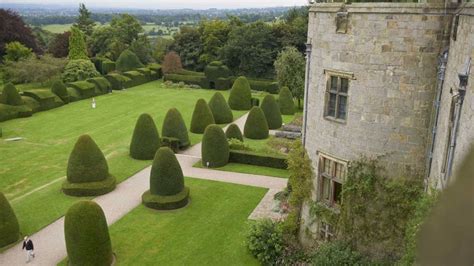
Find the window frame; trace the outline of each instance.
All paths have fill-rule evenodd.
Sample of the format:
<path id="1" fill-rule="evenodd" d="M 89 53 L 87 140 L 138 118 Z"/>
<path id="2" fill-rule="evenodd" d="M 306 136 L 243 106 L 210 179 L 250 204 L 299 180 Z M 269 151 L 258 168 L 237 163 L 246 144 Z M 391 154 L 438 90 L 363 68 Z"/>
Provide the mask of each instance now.
<path id="1" fill-rule="evenodd" d="M 335 231 L 334 233 L 333 227 L 332 225 L 326 222 L 322 221 L 319 224 L 319 237 L 324 241 L 331 241 L 331 239 L 334 239 Z"/>
<path id="2" fill-rule="evenodd" d="M 336 187 L 337 182 L 341 187 L 341 193 L 347 173 L 347 161 L 341 160 L 328 155 L 322 153 L 318 153 L 319 160 L 318 167 L 318 191 L 317 195 L 319 200 L 329 207 L 339 209 L 343 202 L 341 197 L 338 201 L 335 197 Z M 329 184 L 329 200 L 327 199 L 325 185 L 328 180 Z M 329 169 L 330 173 L 325 172 Z M 328 162 L 330 165 L 326 166 Z"/>
<path id="3" fill-rule="evenodd" d="M 325 95 L 324 110 L 323 115 L 324 119 L 341 123 L 345 124 L 348 118 L 349 96 L 350 80 L 354 80 L 354 74 L 350 72 L 346 72 L 331 70 L 325 70 L 324 72 L 326 75 L 326 86 Z M 340 100 L 344 97 L 346 101 L 345 105 L 345 109 L 344 118 L 339 118 L 340 106 Z M 335 95 L 336 99 L 334 105 L 334 115 L 330 115 L 330 107 L 331 95 Z M 347 85 L 346 92 L 342 91 L 342 79 L 347 79 Z M 333 78 L 336 78 L 337 83 L 333 91 Z"/>

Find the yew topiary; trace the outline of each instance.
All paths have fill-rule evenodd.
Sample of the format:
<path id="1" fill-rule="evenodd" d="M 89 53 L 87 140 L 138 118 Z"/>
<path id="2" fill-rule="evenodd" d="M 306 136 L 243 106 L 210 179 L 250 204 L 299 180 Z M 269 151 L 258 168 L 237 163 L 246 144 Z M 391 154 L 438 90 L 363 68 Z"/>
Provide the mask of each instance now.
<path id="1" fill-rule="evenodd" d="M 51 88 L 52 93 L 53 93 L 59 97 L 64 103 L 69 103 L 69 95 L 67 91 L 67 89 L 63 82 L 59 80 L 58 80 L 54 82 Z"/>
<path id="2" fill-rule="evenodd" d="M 143 67 L 143 65 L 140 61 L 136 54 L 131 51 L 127 49 L 122 52 L 116 61 L 116 70 L 121 71 L 119 72 L 124 72 L 132 70 Z"/>
<path id="3" fill-rule="evenodd" d="M 230 124 L 227 129 L 225 133 L 228 140 L 229 139 L 236 139 L 243 142 L 243 136 L 239 127 L 235 124 Z"/>
<path id="4" fill-rule="evenodd" d="M 229 157 L 229 147 L 227 139 L 222 128 L 216 125 L 211 125 L 206 128 L 202 141 L 202 148 L 201 152 L 202 156 L 202 162 L 203 166 L 211 167 L 211 168 L 224 166 L 228 163 Z"/>
<path id="5" fill-rule="evenodd" d="M 142 114 L 137 121 L 133 134 L 132 139 L 130 146 L 130 156 L 135 159 L 142 160 L 152 160 L 156 152 L 161 146 L 161 142 L 159 134 L 155 124 L 152 117 L 148 114 Z"/>
<path id="6" fill-rule="evenodd" d="M 248 81 L 245 77 L 241 76 L 235 80 L 231 90 L 230 95 L 228 101 L 230 108 L 234 110 L 250 110 L 252 106 L 251 103 L 251 91 L 250 86 Z"/>
<path id="7" fill-rule="evenodd" d="M 293 115 L 295 112 L 295 107 L 292 93 L 291 92 L 288 87 L 282 87 L 279 93 L 279 99 L 278 101 L 280 109 L 281 114 L 286 115 Z"/>
<path id="8" fill-rule="evenodd" d="M 15 242 L 19 239 L 20 234 L 19 229 L 19 224 L 16 216 L 8 201 L 2 192 L 0 192 L 0 248 L 4 247 Z"/>
<path id="9" fill-rule="evenodd" d="M 19 106 L 24 104 L 24 103 L 19 93 L 15 87 L 12 83 L 7 83 L 4 87 L 2 92 L 4 100 L 7 105 Z"/>
<path id="10" fill-rule="evenodd" d="M 175 108 L 171 108 L 167 113 L 164 120 L 162 128 L 162 135 L 165 137 L 175 138 L 179 139 L 180 143 L 180 148 L 186 147 L 190 145 L 190 142 L 187 128 L 183 119 L 179 111 Z"/>
<path id="11" fill-rule="evenodd" d="M 107 266 L 111 265 L 113 261 L 112 247 L 105 215 L 101 207 L 96 203 L 92 201 L 79 201 L 69 208 L 65 216 L 64 225 L 65 239 L 69 265 L 94 265 L 98 266 L 102 265 Z"/>
<path id="12" fill-rule="evenodd" d="M 194 133 L 200 134 L 204 133 L 204 131 L 208 125 L 216 123 L 215 122 L 212 112 L 208 105 L 204 99 L 199 99 L 196 103 L 193 113 L 191 123 L 190 131 Z"/>
<path id="13" fill-rule="evenodd" d="M 277 129 L 281 127 L 282 125 L 282 118 L 281 114 L 280 109 L 273 95 L 266 95 L 263 100 L 260 106 L 264 114 L 268 124 L 269 129 Z"/>
<path id="14" fill-rule="evenodd" d="M 233 120 L 233 114 L 229 106 L 224 97 L 220 92 L 216 92 L 213 96 L 209 102 L 209 107 L 214 117 L 216 125 L 217 124 L 222 124 L 231 123 Z"/>
<path id="15" fill-rule="evenodd" d="M 249 113 L 244 128 L 244 135 L 246 138 L 253 139 L 264 139 L 268 138 L 269 134 L 269 130 L 267 121 L 266 120 L 265 116 L 261 108 L 259 107 L 253 107 Z"/>

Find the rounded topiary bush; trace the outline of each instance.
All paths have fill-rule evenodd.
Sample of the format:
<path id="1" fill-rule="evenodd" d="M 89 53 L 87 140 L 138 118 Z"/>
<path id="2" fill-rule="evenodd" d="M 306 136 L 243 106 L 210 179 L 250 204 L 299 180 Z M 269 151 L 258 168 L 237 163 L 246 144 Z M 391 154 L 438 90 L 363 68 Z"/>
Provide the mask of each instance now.
<path id="1" fill-rule="evenodd" d="M 89 196 L 105 194 L 111 191 L 115 188 L 115 178 L 109 174 L 107 162 L 102 152 L 97 145 L 89 135 L 80 136 L 73 149 L 68 160 L 67 173 L 67 179 L 63 184 L 62 188 L 65 194 L 76 196 Z"/>
<path id="2" fill-rule="evenodd" d="M 227 139 L 225 134 L 221 127 L 215 125 L 211 125 L 206 128 L 202 141 L 202 148 L 201 152 L 202 156 L 202 162 L 203 166 L 214 167 L 219 167 L 223 166 L 227 164 L 229 160 L 229 147 Z"/>
<path id="3" fill-rule="evenodd" d="M 4 247 L 15 242 L 19 239 L 20 235 L 19 228 L 19 224 L 16 216 L 8 201 L 2 192 L 0 192 L 0 248 Z"/>
<path id="4" fill-rule="evenodd" d="M 216 125 L 217 124 L 222 124 L 231 123 L 233 120 L 233 114 L 229 106 L 224 97 L 220 92 L 216 92 L 213 96 L 209 102 L 209 107 L 214 117 Z"/>
<path id="5" fill-rule="evenodd" d="M 99 205 L 92 201 L 79 201 L 69 208 L 65 216 L 64 223 L 64 227 L 65 239 L 69 265 L 101 265 L 108 266 L 112 264 L 113 260 L 113 253 L 105 215 L 103 211 Z"/>
<path id="6" fill-rule="evenodd" d="M 130 146 L 130 156 L 135 159 L 142 160 L 149 160 L 153 159 L 156 152 L 161 146 L 161 142 L 159 134 L 155 124 L 152 117 L 148 114 L 142 114 L 137 121 L 133 134 L 132 139 Z"/>
<path id="7" fill-rule="evenodd" d="M 231 72 L 228 67 L 224 65 L 221 61 L 213 61 L 205 67 L 204 71 L 205 75 L 208 80 L 215 81 L 219 78 L 226 78 L 230 76 Z"/>
<path id="8" fill-rule="evenodd" d="M 11 83 L 7 83 L 4 87 L 2 92 L 5 103 L 9 105 L 18 106 L 23 105 L 24 103 L 20 95 L 15 86 Z"/>
<path id="9" fill-rule="evenodd" d="M 251 104 L 251 90 L 250 85 L 248 81 L 245 77 L 241 76 L 235 80 L 231 90 L 230 95 L 228 101 L 230 108 L 234 110 L 247 110 L 251 109 L 252 105 Z"/>
<path id="10" fill-rule="evenodd" d="M 100 76 L 100 73 L 96 69 L 94 64 L 90 60 L 82 59 L 78 59 L 74 60 L 70 60 L 65 67 L 62 76 L 62 80 L 67 83 L 68 82 L 72 82 L 84 80 L 91 78 Z"/>
<path id="11" fill-rule="evenodd" d="M 279 93 L 279 99 L 278 101 L 280 109 L 281 114 L 286 115 L 293 115 L 295 112 L 295 107 L 292 94 L 288 87 L 282 87 Z"/>
<path id="12" fill-rule="evenodd" d="M 225 134 L 226 134 L 227 139 L 236 139 L 242 141 L 243 141 L 243 136 L 239 127 L 235 124 L 230 124 L 226 130 Z"/>
<path id="13" fill-rule="evenodd" d="M 124 72 L 132 70 L 143 67 L 143 65 L 140 61 L 136 54 L 131 51 L 127 49 L 121 53 L 116 61 L 116 70 L 121 71 L 119 72 Z"/>
<path id="14" fill-rule="evenodd" d="M 51 88 L 52 93 L 53 93 L 59 97 L 64 103 L 69 103 L 69 95 L 66 87 L 62 81 L 57 80 L 57 81 L 54 82 Z"/>
<path id="15" fill-rule="evenodd" d="M 268 124 L 269 129 L 277 129 L 281 127 L 282 125 L 282 118 L 281 114 L 280 109 L 273 95 L 266 95 L 263 100 L 260 106 L 262 110 L 263 111 Z"/>
<path id="16" fill-rule="evenodd" d="M 187 204 L 189 196 L 189 189 L 184 186 L 184 179 L 182 170 L 176 157 L 172 150 L 167 147 L 162 147 L 156 152 L 152 166 L 150 176 L 150 190 L 146 192 L 142 195 L 142 200 L 145 206 L 156 209 L 163 209 L 167 210 L 172 209 L 176 209 L 184 206 Z"/>
<path id="17" fill-rule="evenodd" d="M 216 123 L 215 122 L 212 112 L 208 105 L 204 99 L 199 99 L 196 103 L 193 113 L 191 123 L 190 131 L 194 133 L 201 134 L 202 134 L 208 125 Z"/>
<path id="18" fill-rule="evenodd" d="M 183 119 L 179 111 L 175 108 L 170 108 L 165 117 L 162 128 L 162 135 L 165 137 L 174 138 L 179 139 L 181 149 L 190 145 L 190 142 L 187 128 Z"/>
<path id="19" fill-rule="evenodd" d="M 265 116 L 261 108 L 259 107 L 253 107 L 249 113 L 244 128 L 244 135 L 246 138 L 253 139 L 264 139 L 268 138 L 269 134 L 269 130 L 267 121 L 266 120 Z"/>

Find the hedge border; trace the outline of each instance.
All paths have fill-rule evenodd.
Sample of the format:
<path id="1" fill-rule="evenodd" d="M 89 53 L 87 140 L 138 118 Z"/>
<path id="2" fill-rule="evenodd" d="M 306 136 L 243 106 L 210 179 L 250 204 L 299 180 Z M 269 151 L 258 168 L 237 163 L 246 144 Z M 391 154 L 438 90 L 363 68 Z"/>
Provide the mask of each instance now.
<path id="1" fill-rule="evenodd" d="M 67 180 L 66 179 L 62 185 L 62 190 L 66 195 L 79 197 L 86 196 L 97 196 L 106 194 L 114 190 L 116 186 L 116 179 L 113 175 L 109 175 L 106 179 L 98 182 L 74 183 L 72 183 Z"/>
<path id="2" fill-rule="evenodd" d="M 181 208 L 187 205 L 189 201 L 189 196 L 190 192 L 189 188 L 185 186 L 183 190 L 179 193 L 175 195 L 169 196 L 154 195 L 150 193 L 150 190 L 148 190 L 142 194 L 142 202 L 146 207 L 159 210 L 172 210 Z"/>
<path id="3" fill-rule="evenodd" d="M 267 167 L 281 169 L 288 169 L 287 156 L 281 155 L 265 155 L 250 151 L 234 150 L 230 150 L 229 162 L 236 163 Z"/>

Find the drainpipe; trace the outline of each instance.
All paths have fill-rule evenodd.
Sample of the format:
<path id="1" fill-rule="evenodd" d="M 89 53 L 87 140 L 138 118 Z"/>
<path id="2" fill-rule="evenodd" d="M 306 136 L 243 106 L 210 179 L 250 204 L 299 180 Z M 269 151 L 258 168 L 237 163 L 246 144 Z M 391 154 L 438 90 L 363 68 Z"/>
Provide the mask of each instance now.
<path id="1" fill-rule="evenodd" d="M 308 100 L 309 88 L 310 76 L 311 56 L 312 48 L 311 39 L 309 39 L 309 41 L 306 45 L 306 62 L 305 79 L 304 100 L 304 107 L 303 114 L 304 112 L 303 118 L 304 116 L 303 125 L 303 138 L 302 136 L 303 147 L 306 148 L 306 136 L 307 120 L 308 108 L 308 104 L 309 98 Z"/>

